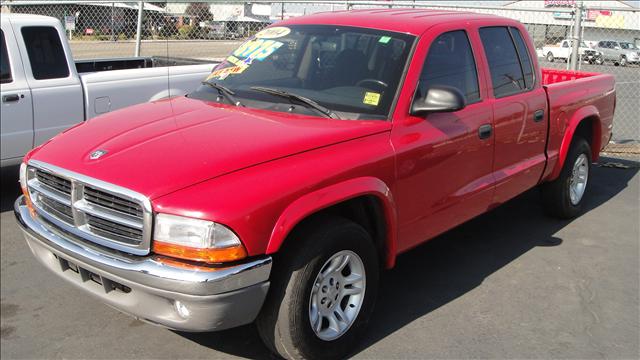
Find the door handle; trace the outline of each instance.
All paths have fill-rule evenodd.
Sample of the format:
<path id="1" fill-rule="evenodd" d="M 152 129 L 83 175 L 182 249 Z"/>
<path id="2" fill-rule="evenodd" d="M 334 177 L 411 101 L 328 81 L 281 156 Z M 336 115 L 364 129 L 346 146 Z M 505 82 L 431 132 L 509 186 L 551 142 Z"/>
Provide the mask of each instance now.
<path id="1" fill-rule="evenodd" d="M 18 94 L 9 94 L 11 95 L 6 95 L 2 96 L 2 102 L 6 102 L 4 103 L 10 102 L 14 102 L 19 101 L 20 97 Z"/>
<path id="2" fill-rule="evenodd" d="M 492 126 L 489 124 L 483 124 L 485 125 L 481 125 L 478 130 L 478 135 L 480 139 L 486 139 L 490 137 L 492 133 Z"/>
<path id="3" fill-rule="evenodd" d="M 534 116 L 533 118 L 534 122 L 539 122 L 543 120 L 544 118 L 544 110 L 540 110 L 542 109 L 535 111 Z"/>

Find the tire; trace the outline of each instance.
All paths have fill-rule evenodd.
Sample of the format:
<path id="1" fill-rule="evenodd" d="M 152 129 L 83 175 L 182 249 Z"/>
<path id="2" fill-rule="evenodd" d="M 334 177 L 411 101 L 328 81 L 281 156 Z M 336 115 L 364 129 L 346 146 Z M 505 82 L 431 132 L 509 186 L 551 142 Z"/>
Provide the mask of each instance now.
<path id="1" fill-rule="evenodd" d="M 266 346 L 277 355 L 289 359 L 334 359 L 346 357 L 364 332 L 374 307 L 378 289 L 379 264 L 377 252 L 370 235 L 359 225 L 343 218 L 330 217 L 313 220 L 302 225 L 291 234 L 288 245 L 274 261 L 274 267 L 269 294 L 256 322 L 259 333 Z M 336 314 L 331 306 L 339 306 L 345 319 L 342 334 L 338 334 L 329 327 L 329 317 L 315 317 L 322 328 L 318 333 L 312 327 L 312 303 L 318 305 L 316 314 L 326 311 Z M 341 254 L 350 256 L 350 261 L 341 272 L 326 275 L 319 285 L 315 285 L 319 278 L 321 271 L 327 272 L 330 268 L 328 260 L 345 259 L 335 257 Z M 364 281 L 355 286 L 338 283 L 358 272 L 353 269 L 358 269 L 357 260 L 361 261 L 359 269 L 364 270 Z M 359 295 L 350 295 L 340 300 L 342 291 L 355 288 L 362 288 L 360 300 L 354 300 Z M 313 302 L 313 288 L 317 295 L 316 299 L 334 299 L 334 303 L 318 301 Z M 321 293 L 326 290 L 329 285 L 329 293 Z M 337 280 L 331 282 L 335 274 Z M 348 316 L 352 316 L 353 321 L 349 321 Z M 332 338 L 326 334 L 339 336 Z M 341 318 L 334 316 L 334 321 Z M 348 270 L 348 276 L 343 274 Z"/>
<path id="2" fill-rule="evenodd" d="M 552 52 L 548 52 L 548 53 L 546 57 L 547 61 L 550 62 L 554 62 L 555 58 Z"/>
<path id="3" fill-rule="evenodd" d="M 584 200 L 589 188 L 589 178 L 591 175 L 591 148 L 587 141 L 577 136 L 573 141 L 561 172 L 558 178 L 542 186 L 542 198 L 545 211 L 551 216 L 563 219 L 568 219 L 573 218 L 581 213 Z M 574 192 L 572 195 L 572 186 L 576 186 L 580 190 L 579 178 L 584 177 L 584 185 L 578 198 Z M 573 171 L 579 160 L 582 159 L 584 166 L 580 165 L 578 170 Z M 579 175 L 586 170 L 586 175 L 578 177 L 574 177 L 574 171 L 575 176 Z"/>
<path id="4" fill-rule="evenodd" d="M 625 56 L 621 56 L 620 60 L 619 61 L 619 65 L 623 67 L 625 67 L 627 64 L 627 60 Z"/>

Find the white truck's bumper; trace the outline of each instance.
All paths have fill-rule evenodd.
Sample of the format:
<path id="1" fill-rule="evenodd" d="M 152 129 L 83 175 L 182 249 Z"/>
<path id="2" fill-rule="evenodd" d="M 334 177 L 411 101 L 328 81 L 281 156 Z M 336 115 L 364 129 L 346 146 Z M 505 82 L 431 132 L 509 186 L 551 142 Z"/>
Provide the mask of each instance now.
<path id="1" fill-rule="evenodd" d="M 23 231 L 27 242 L 34 256 L 46 267 L 59 276 L 111 306 L 141 320 L 173 329 L 192 332 L 220 330 L 250 323 L 256 318 L 264 301 L 269 285 L 271 258 L 265 257 L 234 265 L 207 270 L 170 265 L 153 256 L 140 257 L 105 251 L 48 225 L 43 221 L 32 218 L 22 196 L 15 202 L 14 209 L 17 220 Z"/>

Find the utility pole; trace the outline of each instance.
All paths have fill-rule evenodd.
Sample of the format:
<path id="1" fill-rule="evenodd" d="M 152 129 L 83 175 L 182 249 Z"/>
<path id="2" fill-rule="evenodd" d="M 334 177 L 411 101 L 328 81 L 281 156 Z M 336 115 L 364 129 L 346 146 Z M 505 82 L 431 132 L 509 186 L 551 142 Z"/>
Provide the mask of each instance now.
<path id="1" fill-rule="evenodd" d="M 137 30 L 136 36 L 135 53 L 134 57 L 139 57 L 140 55 L 141 40 L 142 32 L 142 26 L 144 11 L 144 2 L 139 0 L 138 4 L 139 10 L 138 8 Z"/>
<path id="2" fill-rule="evenodd" d="M 581 1 L 576 1 L 575 14 L 575 23 L 573 29 L 573 37 L 571 59 L 571 65 L 570 69 L 573 71 L 577 70 L 578 61 L 580 61 L 579 47 L 582 40 L 582 21 L 583 5 L 583 1 L 579 0 Z"/>

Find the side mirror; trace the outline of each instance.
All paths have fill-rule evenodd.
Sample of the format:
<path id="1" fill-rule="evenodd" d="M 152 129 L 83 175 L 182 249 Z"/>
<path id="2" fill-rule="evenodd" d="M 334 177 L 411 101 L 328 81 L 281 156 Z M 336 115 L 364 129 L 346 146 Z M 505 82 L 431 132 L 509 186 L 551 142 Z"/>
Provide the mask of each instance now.
<path id="1" fill-rule="evenodd" d="M 460 90 L 449 86 L 440 85 L 429 88 L 425 97 L 415 99 L 411 109 L 411 115 L 419 116 L 437 112 L 453 112 L 463 109 L 466 105 L 466 101 L 464 96 Z"/>

